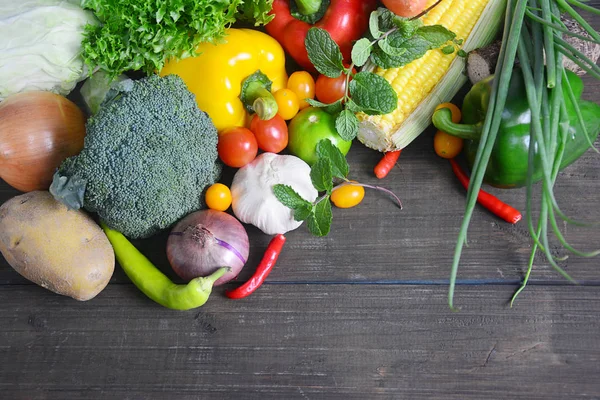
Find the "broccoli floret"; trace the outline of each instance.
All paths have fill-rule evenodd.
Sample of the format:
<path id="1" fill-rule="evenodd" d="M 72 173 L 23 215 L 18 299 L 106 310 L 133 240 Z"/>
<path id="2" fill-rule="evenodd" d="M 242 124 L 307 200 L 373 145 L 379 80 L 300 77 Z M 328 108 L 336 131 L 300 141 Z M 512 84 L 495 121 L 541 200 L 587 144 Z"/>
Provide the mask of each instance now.
<path id="1" fill-rule="evenodd" d="M 208 115 L 198 108 L 194 96 L 179 77 L 172 75 L 162 78 L 155 75 L 134 82 L 127 92 L 123 92 L 87 121 L 84 147 L 79 155 L 67 159 L 60 165 L 50 191 L 56 198 L 72 208 L 84 207 L 88 211 L 97 213 L 108 226 L 132 238 L 144 238 L 170 226 L 186 215 L 203 207 L 203 191 L 219 179 L 222 167 L 217 155 L 217 131 Z"/>

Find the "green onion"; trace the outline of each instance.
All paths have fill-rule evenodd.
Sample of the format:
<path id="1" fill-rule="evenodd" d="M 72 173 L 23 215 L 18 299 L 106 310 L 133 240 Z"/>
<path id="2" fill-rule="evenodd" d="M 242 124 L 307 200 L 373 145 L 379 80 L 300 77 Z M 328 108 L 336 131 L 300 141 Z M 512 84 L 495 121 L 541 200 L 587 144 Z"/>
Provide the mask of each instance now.
<path id="1" fill-rule="evenodd" d="M 600 79 L 600 68 L 562 38 L 562 33 L 600 44 L 600 35 L 570 5 L 600 15 L 600 10 L 575 0 L 509 0 L 507 5 L 503 41 L 479 145 L 473 166 L 464 217 L 458 237 L 451 272 L 448 299 L 450 308 L 454 308 L 454 293 L 457 271 L 468 228 L 487 166 L 498 132 L 502 113 L 505 105 L 516 54 L 517 52 L 531 114 L 527 180 L 526 185 L 526 204 L 527 224 L 533 244 L 528 263 L 528 267 L 522 283 L 511 299 L 511 307 L 530 279 L 536 254 L 541 251 L 551 266 L 567 280 L 574 281 L 556 262 L 567 258 L 554 257 L 550 252 L 549 237 L 553 234 L 565 249 L 578 256 L 592 257 L 600 254 L 600 250 L 586 252 L 577 249 L 567 242 L 559 227 L 557 216 L 569 224 L 584 225 L 590 224 L 571 219 L 561 211 L 554 194 L 554 187 L 559 171 L 568 138 L 570 121 L 567 111 L 566 98 L 573 104 L 578 120 L 578 128 L 593 147 L 577 102 L 562 63 L 563 56 L 569 57 L 594 77 Z M 542 172 L 539 211 L 535 222 L 533 202 L 534 196 L 533 174 L 536 149 L 539 155 Z M 584 28 L 591 38 L 570 33 L 560 20 L 559 8 L 565 11 Z"/>

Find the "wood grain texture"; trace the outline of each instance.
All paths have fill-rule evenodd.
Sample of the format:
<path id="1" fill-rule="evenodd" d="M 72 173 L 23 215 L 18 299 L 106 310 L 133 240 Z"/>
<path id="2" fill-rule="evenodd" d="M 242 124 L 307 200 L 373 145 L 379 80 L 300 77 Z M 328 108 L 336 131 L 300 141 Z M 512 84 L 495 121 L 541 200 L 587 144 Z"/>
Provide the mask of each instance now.
<path id="1" fill-rule="evenodd" d="M 0 398 L 17 399 L 229 399 L 237 396 L 246 399 L 432 399 L 561 399 L 600 398 L 600 293 L 600 288 L 531 287 L 512 310 L 504 304 L 510 289 L 504 286 L 466 287 L 458 292 L 458 303 L 464 306 L 460 312 L 450 312 L 445 305 L 446 288 L 441 286 L 322 285 L 267 285 L 245 301 L 231 301 L 218 291 L 201 310 L 173 313 L 154 304 L 128 285 L 111 285 L 92 302 L 80 303 L 39 289 L 14 285 L 0 289 Z"/>

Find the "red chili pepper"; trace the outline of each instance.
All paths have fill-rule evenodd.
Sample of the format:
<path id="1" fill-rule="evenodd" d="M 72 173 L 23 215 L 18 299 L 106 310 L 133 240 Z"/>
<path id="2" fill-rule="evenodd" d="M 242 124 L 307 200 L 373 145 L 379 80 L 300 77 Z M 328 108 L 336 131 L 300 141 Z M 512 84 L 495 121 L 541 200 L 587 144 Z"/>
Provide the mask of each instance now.
<path id="1" fill-rule="evenodd" d="M 367 29 L 370 15 L 377 5 L 377 0 L 331 0 L 329 5 L 322 18 L 313 25 L 295 18 L 291 13 L 288 0 L 274 0 L 272 9 L 270 13 L 275 15 L 274 19 L 265 26 L 267 33 L 276 39 L 298 64 L 307 71 L 317 72 L 308 57 L 304 42 L 308 31 L 313 26 L 325 29 L 339 46 L 345 61 L 350 60 L 351 49 L 354 41 L 358 40 Z M 314 0 L 295 0 L 299 7 L 303 3 L 314 3 Z"/>
<path id="2" fill-rule="evenodd" d="M 395 151 L 391 151 L 385 152 L 383 156 L 379 162 L 378 162 L 374 168 L 374 173 L 377 178 L 381 179 L 387 176 L 396 163 L 400 155 L 401 150 L 397 150 Z"/>
<path id="3" fill-rule="evenodd" d="M 235 299 L 239 299 L 244 298 L 253 293 L 256 289 L 260 287 L 272 270 L 276 262 L 286 240 L 285 236 L 282 234 L 278 234 L 271 240 L 255 273 L 248 281 L 239 287 L 225 292 L 225 294 L 228 298 Z"/>
<path id="4" fill-rule="evenodd" d="M 485 190 L 480 190 L 478 194 L 477 201 L 484 207 L 497 216 L 503 219 L 507 222 L 514 224 L 521 220 L 522 216 L 518 210 L 507 204 L 491 194 L 484 191 Z M 449 159 L 454 173 L 464 188 L 468 190 L 469 182 L 469 178 L 459 165 L 454 159 Z"/>

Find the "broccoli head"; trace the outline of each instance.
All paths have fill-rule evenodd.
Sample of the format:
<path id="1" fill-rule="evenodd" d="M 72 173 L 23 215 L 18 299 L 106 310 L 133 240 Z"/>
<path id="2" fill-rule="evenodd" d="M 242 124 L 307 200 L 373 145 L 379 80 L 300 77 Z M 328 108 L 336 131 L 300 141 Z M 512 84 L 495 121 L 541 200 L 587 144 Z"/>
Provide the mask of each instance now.
<path id="1" fill-rule="evenodd" d="M 217 131 L 208 115 L 198 108 L 194 96 L 179 77 L 172 75 L 162 78 L 155 75 L 134 82 L 127 90 L 117 96 L 87 121 L 84 147 L 80 154 L 65 160 L 56 172 L 50 191 L 59 200 L 71 208 L 83 208 L 98 215 L 108 226 L 132 238 L 144 238 L 170 226 L 186 215 L 203 207 L 203 191 L 220 178 L 221 166 L 217 152 Z"/>

